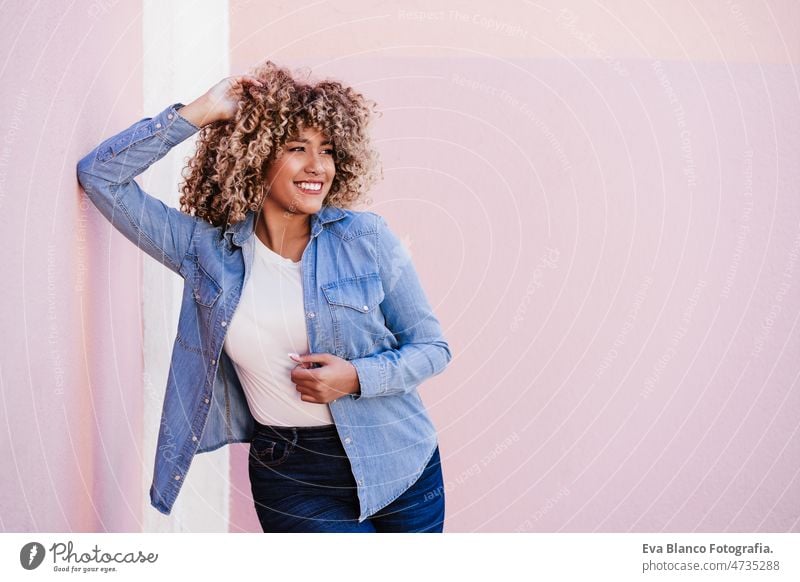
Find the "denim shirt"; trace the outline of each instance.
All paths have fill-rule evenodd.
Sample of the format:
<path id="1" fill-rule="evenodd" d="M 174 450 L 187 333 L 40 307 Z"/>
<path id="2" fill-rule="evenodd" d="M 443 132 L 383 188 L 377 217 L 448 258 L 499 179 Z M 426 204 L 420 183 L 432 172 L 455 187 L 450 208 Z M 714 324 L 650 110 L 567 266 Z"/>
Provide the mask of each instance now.
<path id="1" fill-rule="evenodd" d="M 361 393 L 344 395 L 328 404 L 357 485 L 361 522 L 396 499 L 419 477 L 438 444 L 436 431 L 416 388 L 426 379 L 443 371 L 452 356 L 408 253 L 382 217 L 374 213 L 326 206 L 310 217 L 311 236 L 301 258 L 304 309 L 310 353 L 331 353 L 355 365 Z M 195 454 L 212 451 L 228 444 L 249 442 L 254 432 L 254 422 L 233 364 L 223 348 L 227 325 L 232 319 L 253 263 L 256 211 L 249 211 L 244 222 L 219 227 L 169 206 L 143 191 L 134 179 L 175 146 L 200 130 L 177 112 L 184 104 L 175 102 L 153 118 L 144 118 L 104 141 L 77 163 L 77 178 L 91 201 L 112 225 L 138 247 L 184 279 L 179 321 L 172 351 L 150 492 L 151 505 L 169 515 Z"/>

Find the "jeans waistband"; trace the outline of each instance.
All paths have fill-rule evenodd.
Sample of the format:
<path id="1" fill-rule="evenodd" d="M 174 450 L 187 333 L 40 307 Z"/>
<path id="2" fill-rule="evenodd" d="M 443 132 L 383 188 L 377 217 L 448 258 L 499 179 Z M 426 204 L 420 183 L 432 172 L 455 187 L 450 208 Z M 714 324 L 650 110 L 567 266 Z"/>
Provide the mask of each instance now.
<path id="1" fill-rule="evenodd" d="M 282 437 L 289 440 L 295 440 L 295 438 L 315 438 L 338 435 L 337 429 L 335 424 L 311 426 L 294 426 L 264 425 L 255 420 L 255 432 L 267 435 Z"/>

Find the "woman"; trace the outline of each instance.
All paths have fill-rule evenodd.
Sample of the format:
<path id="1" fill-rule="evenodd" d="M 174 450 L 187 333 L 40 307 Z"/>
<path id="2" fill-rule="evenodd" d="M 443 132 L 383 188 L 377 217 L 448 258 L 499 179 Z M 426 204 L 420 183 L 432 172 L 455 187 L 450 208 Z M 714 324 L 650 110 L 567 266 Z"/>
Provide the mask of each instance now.
<path id="1" fill-rule="evenodd" d="M 183 298 L 167 384 L 150 495 L 152 505 L 166 515 L 171 511 L 194 455 L 237 442 L 250 442 L 249 475 L 257 514 L 264 532 L 442 532 L 444 515 L 444 492 L 436 432 L 417 391 L 420 382 L 441 372 L 453 357 L 406 250 L 379 214 L 351 209 L 378 176 L 378 162 L 367 132 L 372 107 L 362 95 L 336 81 L 302 82 L 267 60 L 251 74 L 224 79 L 187 106 L 178 102 L 101 143 L 78 163 L 78 179 L 95 206 L 127 238 L 184 279 Z M 144 192 L 133 179 L 178 144 L 199 131 L 197 152 L 189 162 L 179 212 Z"/>

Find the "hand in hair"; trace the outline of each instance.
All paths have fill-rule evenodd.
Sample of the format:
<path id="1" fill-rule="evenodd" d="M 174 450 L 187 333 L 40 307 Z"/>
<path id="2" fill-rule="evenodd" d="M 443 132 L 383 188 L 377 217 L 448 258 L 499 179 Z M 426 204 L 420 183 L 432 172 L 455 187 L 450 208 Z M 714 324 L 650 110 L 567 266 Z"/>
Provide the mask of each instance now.
<path id="1" fill-rule="evenodd" d="M 255 85 L 262 88 L 264 83 L 252 75 L 239 75 L 225 78 L 213 86 L 203 95 L 191 103 L 180 109 L 180 115 L 198 127 L 202 127 L 212 122 L 229 120 L 235 115 L 244 90 L 249 86 Z"/>

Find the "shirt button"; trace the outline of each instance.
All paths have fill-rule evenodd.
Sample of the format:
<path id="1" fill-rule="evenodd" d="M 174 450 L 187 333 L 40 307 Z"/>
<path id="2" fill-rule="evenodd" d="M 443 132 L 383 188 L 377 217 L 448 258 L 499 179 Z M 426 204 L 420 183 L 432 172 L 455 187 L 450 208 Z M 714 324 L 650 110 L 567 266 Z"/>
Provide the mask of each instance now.
<path id="1" fill-rule="evenodd" d="M 171 113 L 167 115 L 168 120 L 169 119 L 172 119 L 173 117 L 173 113 L 172 115 Z"/>
<path id="2" fill-rule="evenodd" d="M 362 306 L 362 308 L 364 311 L 368 311 L 369 309 L 367 305 L 363 305 L 365 306 Z"/>
<path id="3" fill-rule="evenodd" d="M 154 126 L 157 128 L 161 128 L 161 124 L 159 123 L 158 123 Z"/>
<path id="4" fill-rule="evenodd" d="M 222 327 L 226 327 L 227 323 L 226 321 L 222 321 L 221 324 Z"/>
<path id="5" fill-rule="evenodd" d="M 205 398 L 204 401 L 207 405 L 210 401 L 210 399 L 209 398 Z"/>
<path id="6" fill-rule="evenodd" d="M 210 362 L 213 366 L 216 362 L 216 360 L 215 359 L 211 359 Z"/>
<path id="7" fill-rule="evenodd" d="M 309 312 L 307 316 L 309 317 L 307 318 L 313 318 L 315 317 L 315 313 L 313 312 Z"/>
<path id="8" fill-rule="evenodd" d="M 180 475 L 176 475 L 175 474 L 174 479 L 177 481 L 181 479 L 181 476 Z"/>
<path id="9" fill-rule="evenodd" d="M 198 440 L 197 436 L 192 435 L 194 436 L 192 436 L 192 441 L 195 442 Z"/>
<path id="10" fill-rule="evenodd" d="M 344 442 L 348 444 L 351 442 L 351 438 L 350 437 L 346 437 Z"/>

